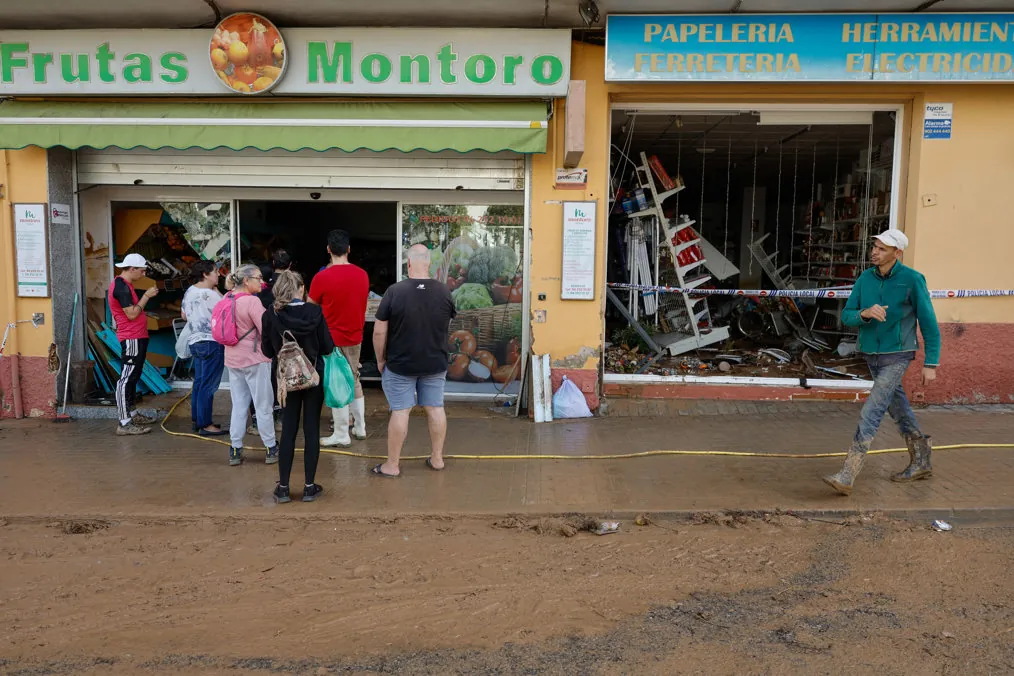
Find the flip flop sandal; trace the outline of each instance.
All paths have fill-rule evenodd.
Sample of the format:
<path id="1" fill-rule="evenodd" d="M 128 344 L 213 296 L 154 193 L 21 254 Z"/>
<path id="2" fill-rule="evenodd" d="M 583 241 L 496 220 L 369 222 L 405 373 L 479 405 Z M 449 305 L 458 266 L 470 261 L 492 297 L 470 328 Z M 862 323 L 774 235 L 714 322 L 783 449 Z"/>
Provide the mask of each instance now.
<path id="1" fill-rule="evenodd" d="M 211 437 L 224 436 L 230 433 L 228 430 L 220 429 L 216 431 L 211 431 L 204 429 L 198 430 L 198 435 L 204 437 Z"/>
<path id="2" fill-rule="evenodd" d="M 382 471 L 382 463 L 375 466 L 370 469 L 370 473 L 377 476 L 388 478 L 400 478 L 400 474 L 396 475 L 389 474 Z"/>
<path id="3" fill-rule="evenodd" d="M 426 466 L 430 469 L 434 471 L 442 471 L 445 469 L 444 467 L 440 468 L 436 468 L 432 463 L 430 458 L 428 456 L 425 461 Z"/>

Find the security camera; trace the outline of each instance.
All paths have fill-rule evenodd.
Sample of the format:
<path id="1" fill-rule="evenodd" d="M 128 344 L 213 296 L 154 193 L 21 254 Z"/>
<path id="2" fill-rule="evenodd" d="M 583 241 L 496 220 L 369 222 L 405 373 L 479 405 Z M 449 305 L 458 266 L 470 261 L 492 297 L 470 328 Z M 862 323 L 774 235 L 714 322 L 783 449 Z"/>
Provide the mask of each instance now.
<path id="1" fill-rule="evenodd" d="M 310 193 L 310 198 L 314 200 L 319 200 L 321 196 L 321 193 L 317 192 L 314 192 Z"/>

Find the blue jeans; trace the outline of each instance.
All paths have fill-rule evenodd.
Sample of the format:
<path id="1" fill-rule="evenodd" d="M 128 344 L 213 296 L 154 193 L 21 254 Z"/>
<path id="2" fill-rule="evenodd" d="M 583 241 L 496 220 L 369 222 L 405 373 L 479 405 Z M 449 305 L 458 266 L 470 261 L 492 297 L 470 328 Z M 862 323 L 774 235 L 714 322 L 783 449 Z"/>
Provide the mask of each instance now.
<path id="1" fill-rule="evenodd" d="M 902 385 L 902 379 L 915 356 L 914 351 L 888 354 L 866 355 L 865 357 L 875 383 L 861 411 L 859 424 L 854 439 L 855 448 L 868 451 L 886 413 L 891 415 L 902 435 L 921 435 L 921 431 Z"/>
<path id="2" fill-rule="evenodd" d="M 219 388 L 222 378 L 224 367 L 224 346 L 214 341 L 199 341 L 189 346 L 193 357 L 195 377 L 192 392 L 191 408 L 193 424 L 200 430 L 212 424 L 212 412 L 214 396 Z"/>

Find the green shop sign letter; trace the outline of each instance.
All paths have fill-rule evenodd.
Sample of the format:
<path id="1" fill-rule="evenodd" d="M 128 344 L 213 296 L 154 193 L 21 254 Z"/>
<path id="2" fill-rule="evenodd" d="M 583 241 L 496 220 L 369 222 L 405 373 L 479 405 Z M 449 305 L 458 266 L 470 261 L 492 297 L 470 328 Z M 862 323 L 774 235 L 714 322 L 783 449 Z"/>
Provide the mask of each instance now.
<path id="1" fill-rule="evenodd" d="M 396 62 L 380 52 L 368 54 L 359 61 L 357 70 L 354 60 L 352 43 L 336 41 L 330 46 L 324 41 L 307 42 L 308 68 L 307 83 L 352 84 L 356 69 L 367 82 L 376 83 L 386 81 L 391 75 Z M 486 84 L 498 79 L 502 84 L 511 85 L 517 83 L 517 69 L 524 65 L 524 57 L 517 55 L 505 55 L 501 64 L 490 55 L 476 54 L 466 58 L 463 70 L 464 78 L 471 83 Z M 432 61 L 428 55 L 403 55 L 397 61 L 399 82 L 405 84 L 427 84 L 431 83 Z M 559 82 L 563 75 L 564 65 L 559 57 L 552 55 L 541 55 L 532 60 L 530 67 L 530 78 L 539 85 L 550 86 Z M 454 84 L 459 80 L 455 67 L 459 55 L 454 51 L 452 43 L 442 46 L 435 56 L 439 66 L 440 81 L 444 84 Z"/>
<path id="2" fill-rule="evenodd" d="M 29 42 L 0 44 L 0 79 L 4 83 L 13 83 L 17 71 L 28 68 L 30 59 L 33 81 L 37 84 L 48 83 L 51 70 L 58 63 L 59 76 L 65 83 L 90 82 L 94 72 L 102 83 L 116 83 L 118 73 L 126 83 L 154 82 L 151 56 L 141 53 L 127 54 L 121 64 L 117 60 L 116 53 L 111 50 L 108 42 L 98 45 L 93 53 L 73 53 L 31 52 Z M 187 60 L 185 54 L 178 52 L 167 52 L 158 57 L 161 68 L 158 78 L 169 84 L 183 83 L 188 77 Z"/>

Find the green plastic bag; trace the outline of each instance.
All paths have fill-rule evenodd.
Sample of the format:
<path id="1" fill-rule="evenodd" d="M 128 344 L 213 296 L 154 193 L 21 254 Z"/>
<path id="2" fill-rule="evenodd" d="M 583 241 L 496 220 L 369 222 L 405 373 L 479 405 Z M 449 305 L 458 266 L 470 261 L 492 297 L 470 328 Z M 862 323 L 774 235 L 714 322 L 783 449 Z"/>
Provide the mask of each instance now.
<path id="1" fill-rule="evenodd" d="M 331 408 L 345 408 L 354 400 L 355 377 L 350 366 L 341 350 L 336 348 L 332 353 L 324 357 L 325 369 L 324 379 L 325 405 Z"/>

